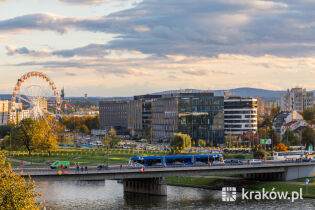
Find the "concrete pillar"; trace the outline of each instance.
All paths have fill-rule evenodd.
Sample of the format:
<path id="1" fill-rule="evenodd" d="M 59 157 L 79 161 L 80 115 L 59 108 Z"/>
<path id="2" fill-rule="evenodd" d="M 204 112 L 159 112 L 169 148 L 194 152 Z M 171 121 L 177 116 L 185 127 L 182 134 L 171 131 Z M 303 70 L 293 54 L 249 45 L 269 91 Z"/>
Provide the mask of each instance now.
<path id="1" fill-rule="evenodd" d="M 157 178 L 153 178 L 133 179 L 124 179 L 123 185 L 124 191 L 124 192 L 139 193 L 147 194 L 152 195 L 159 195 L 166 196 L 167 194 L 167 186 L 165 180 L 162 178 L 158 177 Z"/>

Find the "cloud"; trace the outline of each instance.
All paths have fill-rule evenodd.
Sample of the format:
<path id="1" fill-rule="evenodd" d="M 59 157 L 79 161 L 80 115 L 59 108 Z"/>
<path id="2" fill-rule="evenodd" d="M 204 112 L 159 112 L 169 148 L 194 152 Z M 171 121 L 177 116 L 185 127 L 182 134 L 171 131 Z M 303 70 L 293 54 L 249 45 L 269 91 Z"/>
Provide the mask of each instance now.
<path id="1" fill-rule="evenodd" d="M 14 41 L 14 39 L 9 37 L 1 36 L 0 37 L 0 42 L 7 42 Z"/>
<path id="2" fill-rule="evenodd" d="M 175 0 L 146 0 L 137 4 L 132 8 L 113 13 L 104 17 L 92 18 L 67 17 L 46 13 L 31 14 L 0 21 L 0 32 L 6 33 L 11 32 L 19 33 L 34 30 L 47 31 L 55 31 L 62 34 L 73 30 L 115 34 L 115 39 L 107 43 L 104 50 L 120 50 L 139 51 L 145 54 L 152 54 L 160 56 L 171 55 L 200 56 L 215 56 L 219 54 L 245 54 L 255 56 L 261 56 L 267 54 L 289 57 L 315 55 L 315 24 L 314 1 L 295 1 L 245 0 L 241 1 L 225 0 L 220 1 L 210 0 L 181 0 L 180 4 Z M 71 51 L 60 51 L 62 57 L 75 55 L 76 48 Z"/>
<path id="3" fill-rule="evenodd" d="M 61 0 L 59 1 L 64 2 L 70 4 L 97 4 L 109 2 L 114 0 Z"/>
<path id="4" fill-rule="evenodd" d="M 7 51 L 7 55 L 12 56 L 18 54 L 23 55 L 27 55 L 37 57 L 43 57 L 49 55 L 49 52 L 44 50 L 37 50 L 39 51 L 33 50 L 29 50 L 28 48 L 24 47 L 19 48 L 15 46 L 11 45 L 7 45 L 9 46 L 6 46 Z"/>
<path id="5" fill-rule="evenodd" d="M 60 50 L 53 51 L 43 50 L 31 50 L 26 47 L 16 48 L 18 47 L 12 46 L 6 46 L 8 56 L 19 55 L 40 56 L 40 57 L 49 56 L 57 56 L 67 58 L 76 56 L 87 57 L 102 57 L 109 54 L 110 51 L 106 48 L 106 45 L 98 44 L 89 44 L 89 45 L 77 48 L 72 49 Z"/>
<path id="6" fill-rule="evenodd" d="M 315 57 L 302 57 L 288 58 L 269 55 L 261 56 L 254 56 L 231 54 L 221 54 L 215 57 L 181 56 L 181 59 L 171 56 L 160 57 L 154 56 L 146 58 L 132 58 L 114 57 L 94 58 L 83 58 L 56 60 L 37 60 L 15 64 L 13 64 L 13 68 L 35 68 L 41 71 L 56 73 L 60 72 L 63 75 L 70 72 L 76 74 L 75 79 L 85 83 L 87 79 L 95 80 L 92 84 L 98 84 L 107 85 L 113 87 L 117 87 L 123 84 L 136 84 L 145 87 L 149 86 L 154 89 L 194 88 L 201 89 L 228 89 L 238 87 L 246 87 L 284 89 L 288 87 L 293 87 L 297 84 L 302 84 L 306 88 L 314 88 L 313 81 L 315 65 Z"/>

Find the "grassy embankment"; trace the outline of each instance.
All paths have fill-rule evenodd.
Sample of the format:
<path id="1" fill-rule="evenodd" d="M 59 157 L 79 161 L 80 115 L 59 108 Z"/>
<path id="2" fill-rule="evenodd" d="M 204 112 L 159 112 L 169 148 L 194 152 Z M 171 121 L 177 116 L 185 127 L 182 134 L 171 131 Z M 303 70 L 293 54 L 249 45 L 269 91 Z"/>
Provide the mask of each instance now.
<path id="1" fill-rule="evenodd" d="M 303 197 L 315 198 L 315 185 L 311 184 L 310 184 L 307 186 L 303 184 L 294 184 L 283 182 L 265 182 L 263 183 L 262 183 L 252 187 L 250 190 L 257 191 L 261 191 L 263 187 L 264 189 L 265 187 L 265 191 L 272 191 L 273 188 L 275 188 L 274 191 L 281 192 L 287 192 L 288 190 L 288 194 L 291 195 L 292 191 L 296 191 L 299 192 L 302 187 Z"/>
<path id="2" fill-rule="evenodd" d="M 89 165 L 106 164 L 107 160 L 107 151 L 102 149 L 59 149 L 50 153 L 47 152 L 33 152 L 30 157 L 27 152 L 12 152 L 7 157 L 18 160 L 22 160 L 35 163 L 51 163 L 58 160 L 70 161 L 70 164 L 73 165 L 77 162 L 84 165 L 84 164 Z M 133 152 L 129 150 L 110 150 L 109 155 L 109 164 L 127 164 L 131 156 L 140 155 L 146 156 L 149 155 L 165 155 L 165 153 L 157 152 Z M 12 161 L 12 166 L 18 166 L 19 164 Z"/>
<path id="3" fill-rule="evenodd" d="M 303 197 L 314 198 L 315 198 L 315 185 L 311 184 L 307 186 L 303 184 L 295 184 L 283 182 L 262 182 L 260 183 L 252 186 L 248 189 L 246 190 L 253 191 L 262 191 L 262 187 L 263 188 L 267 191 L 272 191 L 273 187 L 275 192 L 287 192 L 290 196 L 293 190 L 294 191 L 300 192 L 300 188 L 302 188 L 303 196 Z M 211 186 L 223 180 L 218 177 L 219 178 L 210 178 L 188 177 L 167 177 L 166 179 L 169 185 L 183 186 L 187 187 L 206 188 L 211 188 Z M 315 180 L 314 177 L 313 180 Z"/>

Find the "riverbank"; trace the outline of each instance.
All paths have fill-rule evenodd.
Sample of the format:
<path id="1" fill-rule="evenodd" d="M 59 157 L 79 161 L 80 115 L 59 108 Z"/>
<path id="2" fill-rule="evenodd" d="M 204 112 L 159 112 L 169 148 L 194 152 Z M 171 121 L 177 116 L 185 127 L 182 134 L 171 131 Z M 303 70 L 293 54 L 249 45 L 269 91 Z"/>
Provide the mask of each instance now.
<path id="1" fill-rule="evenodd" d="M 302 187 L 303 197 L 308 198 L 315 198 L 315 185 L 312 184 L 306 185 L 302 183 L 300 184 L 296 183 L 284 182 L 264 182 L 253 180 L 244 180 L 246 179 L 236 180 L 230 179 L 228 180 L 218 176 L 217 178 L 197 177 L 166 177 L 166 182 L 167 180 L 168 185 L 199 188 L 214 190 L 222 190 L 222 187 L 236 187 L 237 191 L 241 191 L 242 187 L 250 191 L 262 191 L 263 187 L 267 191 L 272 191 L 272 190 L 280 192 L 288 192 L 289 196 L 294 191 L 299 192 Z"/>

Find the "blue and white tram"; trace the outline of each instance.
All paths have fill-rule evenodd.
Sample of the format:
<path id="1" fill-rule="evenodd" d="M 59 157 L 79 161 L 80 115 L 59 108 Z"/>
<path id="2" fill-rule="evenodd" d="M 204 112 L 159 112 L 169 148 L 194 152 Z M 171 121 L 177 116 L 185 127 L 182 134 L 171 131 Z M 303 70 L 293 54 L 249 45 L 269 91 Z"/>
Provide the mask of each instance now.
<path id="1" fill-rule="evenodd" d="M 223 161 L 223 157 L 222 154 L 204 154 L 202 155 L 178 155 L 156 156 L 135 156 L 131 158 L 130 157 L 129 166 L 136 167 L 165 167 L 170 166 L 168 167 L 175 166 L 195 166 L 206 165 L 212 162 L 217 161 Z"/>

